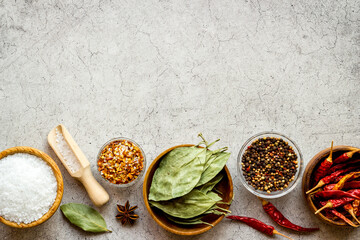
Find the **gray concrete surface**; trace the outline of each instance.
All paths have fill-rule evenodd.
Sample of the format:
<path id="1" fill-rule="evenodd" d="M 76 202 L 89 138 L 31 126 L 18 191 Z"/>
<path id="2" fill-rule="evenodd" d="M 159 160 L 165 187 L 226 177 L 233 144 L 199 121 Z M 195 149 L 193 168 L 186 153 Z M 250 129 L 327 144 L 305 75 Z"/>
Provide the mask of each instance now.
<path id="1" fill-rule="evenodd" d="M 305 164 L 319 151 L 329 146 L 332 139 L 337 144 L 360 146 L 360 24 L 359 1 L 259 1 L 151 1 L 70 1 L 66 0 L 40 1 L 1 1 L 0 8 L 0 150 L 24 144 L 44 151 L 54 158 L 63 173 L 65 189 L 62 203 L 76 202 L 92 205 L 82 185 L 69 176 L 47 143 L 47 134 L 56 124 L 63 123 L 72 134 L 91 162 L 93 172 L 96 173 L 95 158 L 103 143 L 113 137 L 122 136 L 134 139 L 143 147 L 149 164 L 162 151 L 177 144 L 198 142 L 197 134 L 201 132 L 209 139 L 222 138 L 222 143 L 233 153 L 228 163 L 235 185 L 235 198 L 231 208 L 234 214 L 246 215 L 274 224 L 262 210 L 259 201 L 241 186 L 236 168 L 236 158 L 241 146 L 251 136 L 264 130 L 274 130 L 289 136 L 298 144 L 303 154 Z M 143 203 L 141 188 L 123 190 L 105 186 L 111 196 L 110 202 L 99 210 L 113 232 L 104 234 L 88 234 L 71 225 L 59 211 L 47 222 L 33 229 L 13 229 L 0 224 L 0 239 L 186 239 L 167 232 L 157 225 L 148 214 Z M 289 195 L 273 201 L 293 222 L 306 226 L 320 226 L 321 232 L 301 235 L 277 226 L 278 230 L 296 239 L 356 239 L 360 237 L 359 230 L 334 228 L 321 222 L 309 211 L 303 199 L 300 184 Z M 209 232 L 189 239 L 268 239 L 268 237 L 244 225 L 225 220 Z M 139 207 L 140 220 L 132 227 L 123 227 L 115 218 L 117 202 L 122 204 L 128 199 Z"/>

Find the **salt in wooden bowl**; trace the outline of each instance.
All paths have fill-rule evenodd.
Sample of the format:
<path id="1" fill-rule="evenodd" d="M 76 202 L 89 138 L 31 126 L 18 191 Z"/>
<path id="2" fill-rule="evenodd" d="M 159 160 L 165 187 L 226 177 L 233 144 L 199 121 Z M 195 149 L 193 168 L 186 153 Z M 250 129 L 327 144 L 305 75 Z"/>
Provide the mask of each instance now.
<path id="1" fill-rule="evenodd" d="M 46 162 L 52 169 L 57 182 L 57 194 L 55 200 L 53 204 L 46 214 L 45 214 L 39 219 L 28 224 L 22 223 L 18 224 L 14 222 L 7 220 L 0 216 L 0 222 L 11 227 L 18 228 L 28 228 L 36 226 L 48 220 L 57 210 L 59 206 L 62 199 L 63 193 L 63 179 L 60 171 L 57 165 L 52 158 L 43 152 L 34 148 L 28 147 L 21 146 L 17 147 L 13 147 L 0 152 L 0 160 L 6 156 L 18 153 L 25 153 L 37 156 Z"/>
<path id="2" fill-rule="evenodd" d="M 305 193 L 317 184 L 313 181 L 315 170 L 317 170 L 321 163 L 329 156 L 330 152 L 330 147 L 321 151 L 313 157 L 307 165 L 305 171 L 303 175 L 302 183 L 302 187 L 303 195 L 309 207 L 314 214 L 318 209 L 312 198 Z M 355 147 L 339 145 L 333 147 L 333 159 L 335 159 L 344 153 L 355 149 L 353 148 Z M 332 225 L 339 226 L 350 226 L 341 220 L 332 220 L 326 217 L 321 213 L 315 214 L 324 222 Z"/>
<path id="3" fill-rule="evenodd" d="M 162 211 L 156 208 L 151 207 L 149 203 L 148 198 L 150 188 L 155 171 L 158 167 L 161 160 L 163 156 L 171 151 L 176 148 L 183 147 L 190 147 L 195 145 L 187 144 L 172 147 L 166 150 L 159 155 L 152 163 L 148 169 L 145 176 L 143 186 L 143 196 L 146 207 L 151 216 L 156 222 L 159 225 L 166 230 L 175 234 L 182 235 L 194 235 L 201 234 L 213 228 L 208 225 L 203 224 L 191 225 L 186 226 L 177 224 L 172 222 L 167 219 Z M 232 179 L 227 167 L 225 166 L 222 170 L 224 177 L 217 185 L 218 190 L 224 194 L 222 202 L 230 202 L 233 198 L 233 186 Z M 202 220 L 207 222 L 211 224 L 215 227 L 224 217 L 223 215 L 208 214 L 210 215 L 205 216 Z M 220 207 L 227 209 L 231 206 L 224 204 L 219 204 Z"/>

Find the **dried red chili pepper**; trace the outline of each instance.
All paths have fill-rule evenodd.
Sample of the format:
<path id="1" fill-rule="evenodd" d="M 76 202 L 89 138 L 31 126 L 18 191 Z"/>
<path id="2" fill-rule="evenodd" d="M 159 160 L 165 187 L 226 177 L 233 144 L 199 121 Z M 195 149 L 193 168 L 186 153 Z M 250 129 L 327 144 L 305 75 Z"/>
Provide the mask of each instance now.
<path id="1" fill-rule="evenodd" d="M 354 214 L 354 209 L 351 203 L 349 203 L 345 205 L 344 208 L 349 214 L 350 212 L 350 214 L 356 221 L 356 222 L 360 224 L 360 222 L 357 218 L 355 212 Z"/>
<path id="2" fill-rule="evenodd" d="M 346 182 L 343 187 L 343 189 L 360 189 L 360 181 L 353 181 L 349 182 Z"/>
<path id="3" fill-rule="evenodd" d="M 343 154 L 337 158 L 334 161 L 333 160 L 334 164 L 342 163 L 350 159 L 355 153 L 360 152 L 360 149 L 357 149 L 350 151 Z"/>
<path id="4" fill-rule="evenodd" d="M 332 182 L 337 183 L 346 175 L 341 175 L 341 176 L 336 177 L 334 181 Z M 350 181 L 355 180 L 354 176 L 349 179 L 347 180 Z"/>
<path id="5" fill-rule="evenodd" d="M 355 198 L 343 197 L 345 198 L 335 199 L 331 199 L 325 202 L 326 201 L 320 201 L 320 204 L 323 206 L 314 213 L 317 214 L 324 209 L 329 208 L 334 208 L 342 206 L 353 201 L 354 199 Z"/>
<path id="6" fill-rule="evenodd" d="M 322 187 L 323 186 L 330 183 L 338 177 L 347 171 L 346 169 L 342 169 L 335 172 L 330 175 L 323 178 L 317 183 L 317 185 L 305 193 L 308 194 L 312 192 L 318 188 Z"/>
<path id="7" fill-rule="evenodd" d="M 247 217 L 241 216 L 237 216 L 231 215 L 233 216 L 227 216 L 227 218 L 234 220 L 238 220 L 259 231 L 270 236 L 272 236 L 275 234 L 276 234 L 280 235 L 289 239 L 291 239 L 291 238 L 282 234 L 277 231 L 276 231 L 274 227 L 266 224 L 254 218 Z"/>
<path id="8" fill-rule="evenodd" d="M 360 172 L 354 172 L 350 173 L 342 177 L 338 183 L 336 183 L 336 184 L 333 188 L 332 190 L 338 190 L 342 189 L 344 185 L 346 182 L 347 181 L 352 177 L 355 175 L 359 175 L 360 173 Z"/>
<path id="9" fill-rule="evenodd" d="M 325 217 L 334 221 L 337 219 L 339 218 L 330 212 L 332 211 L 330 211 L 331 209 L 324 209 L 321 214 L 325 216 Z"/>
<path id="10" fill-rule="evenodd" d="M 354 200 L 352 204 L 352 206 L 354 210 L 354 214 L 357 215 L 359 212 L 360 200 Z"/>
<path id="11" fill-rule="evenodd" d="M 360 189 L 351 189 L 353 190 L 350 190 L 347 192 L 357 196 L 360 196 Z"/>
<path id="12" fill-rule="evenodd" d="M 350 182 L 346 182 L 343 187 L 342 189 L 357 189 L 359 188 L 360 190 L 360 181 L 352 181 Z M 332 190 L 336 184 L 331 184 L 324 186 L 323 189 L 326 190 Z"/>
<path id="13" fill-rule="evenodd" d="M 259 198 L 262 202 L 262 204 L 263 208 L 268 215 L 277 223 L 281 226 L 297 231 L 302 232 L 311 232 L 319 230 L 319 228 L 306 228 L 296 225 L 291 222 L 286 218 L 283 215 L 273 204 L 263 199 Z"/>
<path id="14" fill-rule="evenodd" d="M 356 160 L 349 162 L 340 164 L 333 166 L 330 168 L 328 173 L 330 173 L 330 174 L 338 170 L 346 168 L 349 166 L 352 166 L 356 164 L 360 163 L 360 159 L 356 159 Z"/>
<path id="15" fill-rule="evenodd" d="M 317 197 L 328 199 L 333 199 L 346 197 L 350 197 L 356 199 L 360 199 L 360 197 L 353 194 L 352 193 L 339 190 L 323 190 L 325 191 L 320 191 L 315 194 L 316 198 Z"/>
<path id="16" fill-rule="evenodd" d="M 314 177 L 314 181 L 317 182 L 321 179 L 326 176 L 333 163 L 332 159 L 333 147 L 333 142 L 332 140 L 330 153 L 329 155 L 321 164 L 316 171 Z"/>
<path id="17" fill-rule="evenodd" d="M 332 190 L 333 188 L 336 184 L 329 184 L 323 187 L 324 192 L 325 191 Z"/>
<path id="18" fill-rule="evenodd" d="M 345 221 L 345 222 L 351 226 L 355 227 L 359 227 L 352 222 L 352 221 L 347 218 L 342 214 L 334 209 L 330 209 L 330 211 L 331 213 Z"/>

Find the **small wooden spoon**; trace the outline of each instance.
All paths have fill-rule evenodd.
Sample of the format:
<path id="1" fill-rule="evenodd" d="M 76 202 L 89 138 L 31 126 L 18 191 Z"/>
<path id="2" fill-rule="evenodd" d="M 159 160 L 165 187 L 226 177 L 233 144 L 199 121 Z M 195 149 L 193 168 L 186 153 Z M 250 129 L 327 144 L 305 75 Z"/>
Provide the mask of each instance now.
<path id="1" fill-rule="evenodd" d="M 109 201 L 109 195 L 106 191 L 96 180 L 93 176 L 90 168 L 90 164 L 88 160 L 70 134 L 64 126 L 61 124 L 56 127 L 49 132 L 48 137 L 48 142 L 69 173 L 72 177 L 80 181 L 84 186 L 92 202 L 98 207 L 103 205 Z M 72 172 L 59 150 L 58 145 L 56 141 L 56 131 L 62 134 L 65 140 L 69 147 L 72 151 L 77 159 L 80 165 L 80 169 L 75 172 Z"/>

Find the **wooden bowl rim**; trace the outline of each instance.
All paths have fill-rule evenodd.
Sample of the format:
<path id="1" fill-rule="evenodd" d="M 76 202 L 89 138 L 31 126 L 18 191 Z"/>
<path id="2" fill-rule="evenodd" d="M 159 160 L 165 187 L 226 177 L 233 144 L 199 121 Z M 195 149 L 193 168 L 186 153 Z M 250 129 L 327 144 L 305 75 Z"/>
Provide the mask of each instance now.
<path id="1" fill-rule="evenodd" d="M 310 178 L 314 169 L 315 169 L 315 166 L 319 164 L 320 160 L 322 159 L 330 153 L 330 147 L 329 147 L 325 149 L 316 154 L 308 163 L 305 169 L 303 176 L 302 183 L 302 187 L 303 195 L 310 209 L 314 214 L 318 209 L 313 202 L 310 196 L 305 193 L 310 189 L 306 186 L 309 182 L 308 177 Z M 334 221 L 325 217 L 322 213 L 318 213 L 317 217 L 329 224 L 331 224 L 342 227 L 351 227 L 345 223 Z M 333 152 L 344 151 L 349 151 L 355 148 L 355 147 L 344 145 L 336 145 L 338 146 L 333 146 Z"/>
<path id="2" fill-rule="evenodd" d="M 36 226 L 41 224 L 49 219 L 57 210 L 59 206 L 62 199 L 63 193 L 63 180 L 61 172 L 54 160 L 49 156 L 45 153 L 37 149 L 31 147 L 23 146 L 19 146 L 17 147 L 13 147 L 0 152 L 0 160 L 5 157 L 17 153 L 26 153 L 34 155 L 44 160 L 52 169 L 55 177 L 57 181 L 57 194 L 54 202 L 50 209 L 39 219 L 28 224 L 22 223 L 18 224 L 14 222 L 7 220 L 0 216 L 0 222 L 1 222 L 11 227 L 18 228 L 28 228 Z"/>
<path id="3" fill-rule="evenodd" d="M 151 170 L 162 157 L 169 152 L 176 148 L 183 147 L 190 147 L 195 145 L 193 144 L 184 144 L 180 145 L 174 146 L 164 151 L 154 159 L 151 164 L 147 170 L 144 180 L 143 187 L 143 196 L 145 205 L 152 218 L 163 228 L 168 231 L 175 234 L 180 235 L 197 235 L 205 232 L 215 227 L 224 217 L 223 215 L 219 216 L 215 221 L 213 224 L 214 227 L 210 226 L 207 225 L 200 229 L 192 231 L 193 232 L 186 232 L 178 230 L 171 228 L 166 225 L 155 216 L 148 201 L 148 194 L 147 187 L 146 187 L 149 180 L 148 178 Z M 229 197 L 233 200 L 233 184 L 232 179 L 230 173 L 228 169 L 225 164 L 223 169 L 225 170 L 228 180 L 229 178 L 230 193 Z M 224 208 L 228 209 L 230 208 L 230 204 Z"/>

